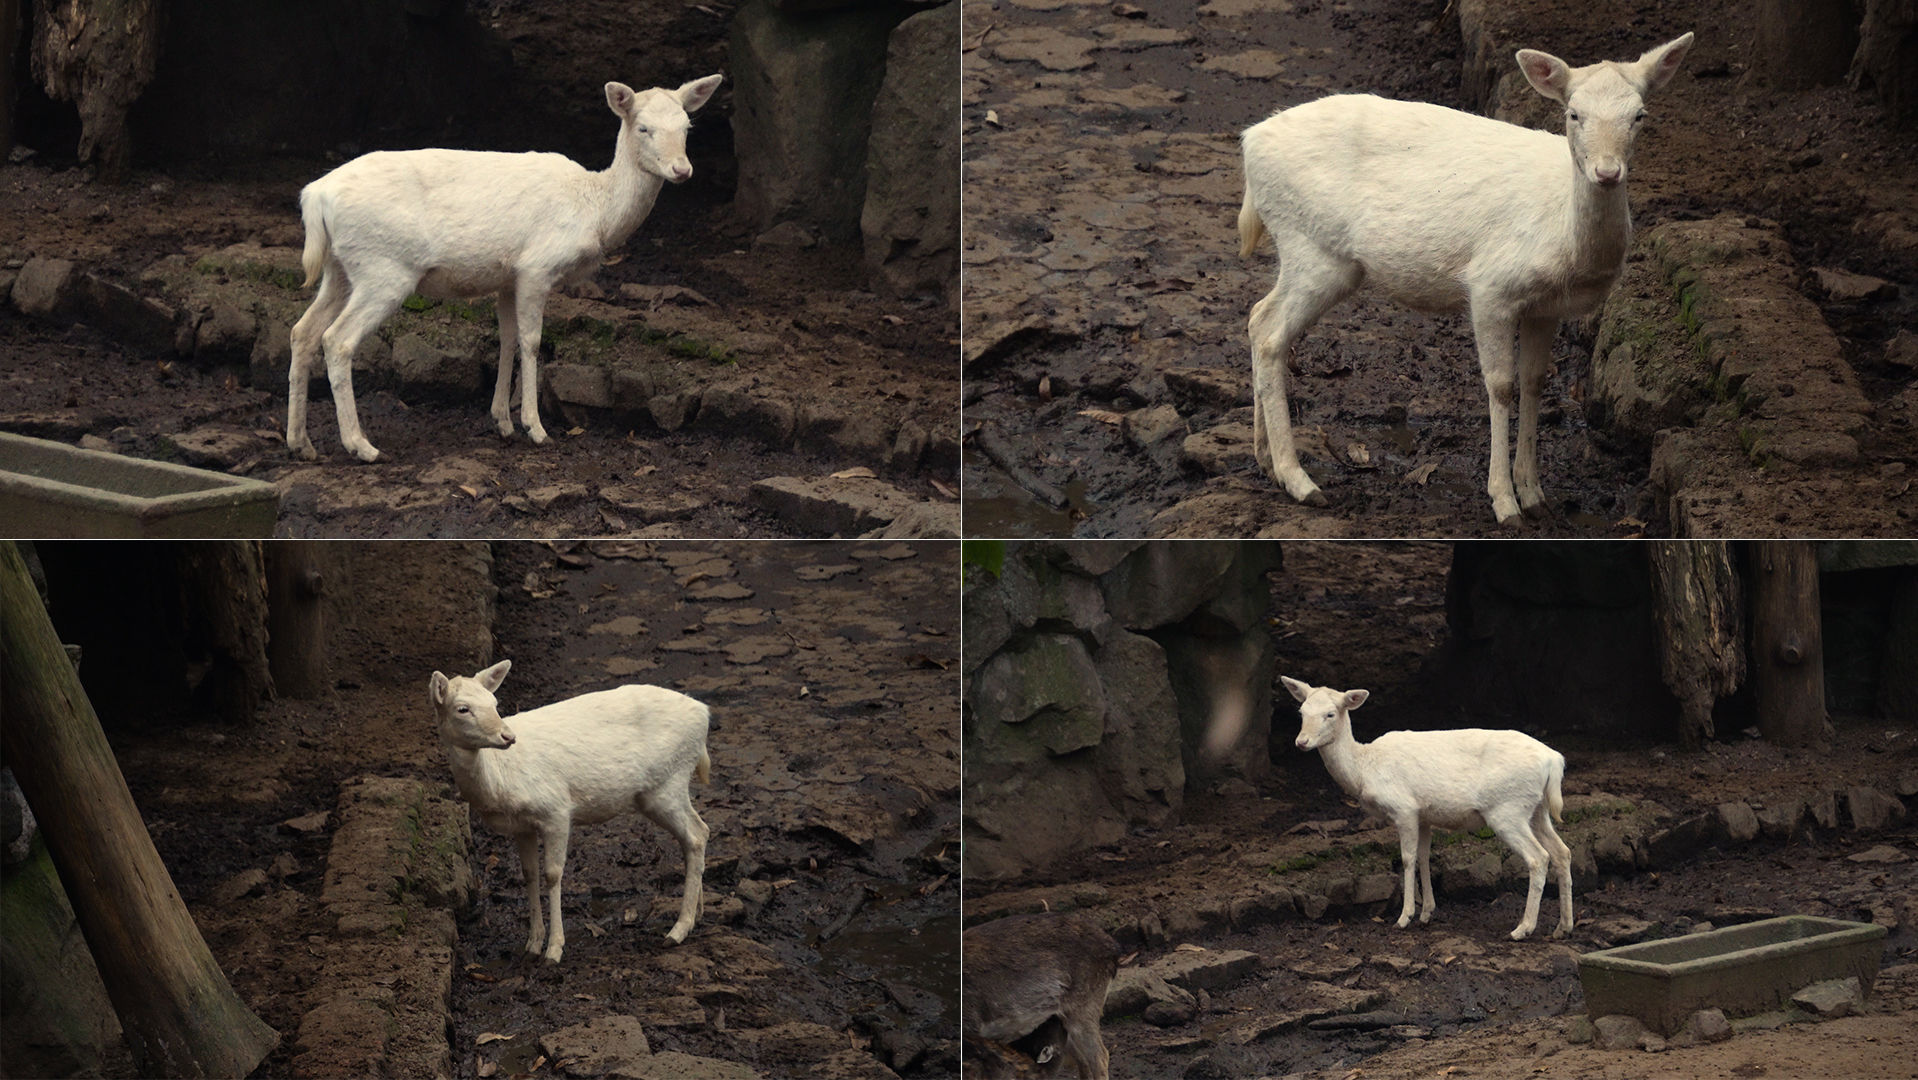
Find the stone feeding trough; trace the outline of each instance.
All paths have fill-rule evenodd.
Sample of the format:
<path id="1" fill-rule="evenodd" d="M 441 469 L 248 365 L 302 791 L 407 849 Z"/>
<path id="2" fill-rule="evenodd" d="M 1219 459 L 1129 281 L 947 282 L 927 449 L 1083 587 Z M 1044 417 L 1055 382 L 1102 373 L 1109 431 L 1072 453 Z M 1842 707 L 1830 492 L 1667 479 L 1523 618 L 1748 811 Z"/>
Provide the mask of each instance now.
<path id="1" fill-rule="evenodd" d="M 1754 1014 L 1782 1007 L 1798 991 L 1816 982 L 1854 977 L 1867 994 L 1880 966 L 1885 926 L 1810 916 L 1786 916 L 1680 937 L 1632 945 L 1581 955 L 1577 963 L 1590 1017 L 1620 1014 L 1632 1016 L 1666 1037 L 1679 1031 L 1696 1010 L 1716 1008 L 1731 1016 Z"/>
<path id="2" fill-rule="evenodd" d="M 270 536 L 277 518 L 279 494 L 274 484 L 185 466 L 72 447 L 62 443 L 0 432 L 0 535 L 41 538 L 251 538 Z"/>

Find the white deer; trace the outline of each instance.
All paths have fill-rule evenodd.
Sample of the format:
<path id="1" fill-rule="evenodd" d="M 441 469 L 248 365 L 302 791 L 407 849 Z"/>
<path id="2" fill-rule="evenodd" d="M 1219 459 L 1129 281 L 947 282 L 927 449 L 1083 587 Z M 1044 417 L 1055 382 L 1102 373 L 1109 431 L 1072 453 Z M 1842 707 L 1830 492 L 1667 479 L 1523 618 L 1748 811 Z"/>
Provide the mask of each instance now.
<path id="1" fill-rule="evenodd" d="M 658 686 L 630 685 L 576 697 L 501 719 L 494 694 L 512 662 L 503 660 L 470 678 L 433 672 L 429 689 L 440 733 L 459 791 L 491 829 L 516 841 L 528 892 L 530 928 L 525 951 L 557 964 L 566 942 L 561 911 L 561 886 L 571 826 L 602 822 L 637 810 L 677 837 L 685 860 L 685 883 L 678 919 L 666 938 L 676 945 L 686 940 L 701 910 L 704 857 L 709 830 L 690 803 L 690 778 L 708 781 L 710 765 L 705 743 L 709 722 L 708 707 L 685 695 Z M 540 880 L 543 867 L 551 913 L 550 937 L 541 915 Z"/>
<path id="2" fill-rule="evenodd" d="M 1574 926 L 1569 849 L 1553 829 L 1552 820 L 1562 815 L 1563 755 L 1517 730 L 1390 731 L 1369 744 L 1355 742 L 1348 713 L 1368 700 L 1369 691 L 1316 688 L 1282 675 L 1281 682 L 1300 703 L 1301 729 L 1295 745 L 1302 750 L 1317 749 L 1334 780 L 1369 811 L 1386 817 L 1398 832 L 1403 868 L 1403 908 L 1396 926 L 1406 928 L 1415 912 L 1415 865 L 1423 886 L 1421 922 L 1428 922 L 1436 908 L 1429 863 L 1434 828 L 1468 831 L 1488 826 L 1528 865 L 1529 885 L 1524 916 L 1509 937 L 1520 941 L 1535 930 L 1548 868 L 1555 871 L 1562 911 L 1554 937 L 1564 937 Z"/>
<path id="3" fill-rule="evenodd" d="M 1557 322 L 1589 313 L 1606 297 L 1622 267 L 1632 234 L 1625 180 L 1646 97 L 1672 79 L 1694 38 L 1688 33 L 1629 62 L 1604 62 L 1574 69 L 1543 51 L 1518 51 L 1520 71 L 1539 93 L 1566 106 L 1564 137 L 1430 104 L 1393 101 L 1369 95 L 1335 95 L 1279 112 L 1245 131 L 1242 138 L 1246 188 L 1238 220 L 1242 257 L 1250 257 L 1263 235 L 1272 235 L 1279 259 L 1278 283 L 1252 309 L 1249 325 L 1253 364 L 1255 452 L 1261 466 L 1302 503 L 1325 506 L 1325 497 L 1299 463 L 1290 431 L 1285 372 L 1292 346 L 1327 310 L 1368 282 L 1406 306 L 1436 312 L 1469 308 L 1490 405 L 1491 439 L 1487 490 L 1499 523 L 1546 509 L 1536 464 L 1539 402 Z M 1515 474 L 1507 441 L 1515 395 L 1519 408 Z"/>
<path id="4" fill-rule="evenodd" d="M 690 114 L 705 104 L 723 79 L 717 73 L 673 89 L 634 90 L 619 82 L 605 84 L 606 103 L 621 121 L 613 164 L 593 173 L 560 154 L 483 152 L 436 149 L 366 153 L 306 186 L 300 198 L 306 234 L 303 262 L 308 286 L 320 281 L 314 303 L 292 329 L 287 444 L 290 452 L 311 461 L 317 455 L 306 433 L 307 379 L 322 346 L 343 444 L 362 461 L 373 462 L 380 454 L 361 431 L 352 386 L 353 352 L 412 294 L 441 299 L 496 294 L 501 355 L 491 413 L 502 436 L 513 435 L 510 401 L 514 351 L 520 355 L 521 421 L 534 444 L 548 441 L 537 408 L 537 361 L 545 301 L 554 288 L 584 280 L 644 222 L 665 182 L 681 183 L 693 174 L 685 149 Z"/>

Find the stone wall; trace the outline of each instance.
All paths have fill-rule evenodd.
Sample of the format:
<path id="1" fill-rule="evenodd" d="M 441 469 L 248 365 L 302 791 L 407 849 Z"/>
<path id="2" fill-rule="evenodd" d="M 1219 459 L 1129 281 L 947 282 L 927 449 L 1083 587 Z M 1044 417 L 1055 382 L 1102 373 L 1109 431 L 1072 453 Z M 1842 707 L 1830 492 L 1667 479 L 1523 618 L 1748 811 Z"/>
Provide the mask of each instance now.
<path id="1" fill-rule="evenodd" d="M 981 879 L 1007 878 L 1085 848 L 1115 841 L 1134 825 L 1158 826 L 1177 820 L 1189 779 L 1262 776 L 1269 767 L 1272 647 L 1263 622 L 1268 593 L 1264 574 L 1280 565 L 1278 545 L 1253 542 L 1010 542 L 997 577 L 975 566 L 965 591 L 964 744 L 966 767 L 966 873 Z"/>

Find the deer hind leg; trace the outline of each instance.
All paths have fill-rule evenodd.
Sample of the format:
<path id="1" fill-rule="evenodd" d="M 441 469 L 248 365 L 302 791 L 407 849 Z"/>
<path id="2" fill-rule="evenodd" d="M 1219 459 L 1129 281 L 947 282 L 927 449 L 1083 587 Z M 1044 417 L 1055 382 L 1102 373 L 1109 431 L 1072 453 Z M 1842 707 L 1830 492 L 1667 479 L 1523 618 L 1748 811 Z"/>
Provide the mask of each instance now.
<path id="1" fill-rule="evenodd" d="M 291 360 L 289 370 L 289 398 L 286 445 L 290 454 L 305 460 L 316 460 L 317 454 L 307 434 L 308 389 L 313 366 L 321 352 L 321 336 L 337 319 L 347 300 L 348 288 L 344 271 L 336 262 L 330 262 L 324 271 L 314 301 L 291 330 Z"/>
<path id="2" fill-rule="evenodd" d="M 1281 266 L 1276 285 L 1252 310 L 1249 326 L 1253 368 L 1255 453 L 1262 467 L 1299 502 L 1316 506 L 1326 506 L 1325 496 L 1300 465 L 1292 435 L 1286 387 L 1287 372 L 1293 345 L 1328 309 L 1357 289 L 1363 273 L 1358 264 L 1329 255 L 1305 241 L 1283 243 L 1281 250 Z"/>
<path id="3" fill-rule="evenodd" d="M 1526 864 L 1528 871 L 1528 889 L 1524 914 L 1519 924 L 1510 934 L 1511 940 L 1521 940 L 1530 935 L 1536 927 L 1539 908 L 1550 861 L 1546 849 L 1534 835 L 1530 815 L 1521 815 L 1519 811 L 1507 807 L 1485 814 L 1487 823 L 1494 831 Z"/>
<path id="4" fill-rule="evenodd" d="M 639 808 L 644 814 L 678 839 L 685 862 L 685 878 L 679 915 L 673 927 L 665 937 L 674 944 L 683 943 L 692 930 L 702 909 L 704 857 L 710 830 L 692 806 L 688 789 L 684 783 L 668 783 L 668 790 L 643 793 L 638 798 Z"/>

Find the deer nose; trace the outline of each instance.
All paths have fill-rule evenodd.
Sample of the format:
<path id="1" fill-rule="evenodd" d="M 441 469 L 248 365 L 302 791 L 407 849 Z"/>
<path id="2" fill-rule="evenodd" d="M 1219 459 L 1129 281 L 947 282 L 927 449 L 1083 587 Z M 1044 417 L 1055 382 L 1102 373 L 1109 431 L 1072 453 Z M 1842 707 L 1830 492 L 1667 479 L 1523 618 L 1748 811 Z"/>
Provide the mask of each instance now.
<path id="1" fill-rule="evenodd" d="M 513 745 L 516 740 L 514 735 L 509 731 L 502 729 L 499 736 L 502 742 L 502 747 L 509 747 Z"/>
<path id="2" fill-rule="evenodd" d="M 1597 165 L 1594 170 L 1595 177 L 1598 183 L 1603 186 L 1614 186 L 1622 180 L 1624 170 L 1621 164 Z"/>
<path id="3" fill-rule="evenodd" d="M 691 177 L 693 171 L 689 162 L 674 163 L 670 168 L 670 179 L 675 183 L 680 183 Z"/>

